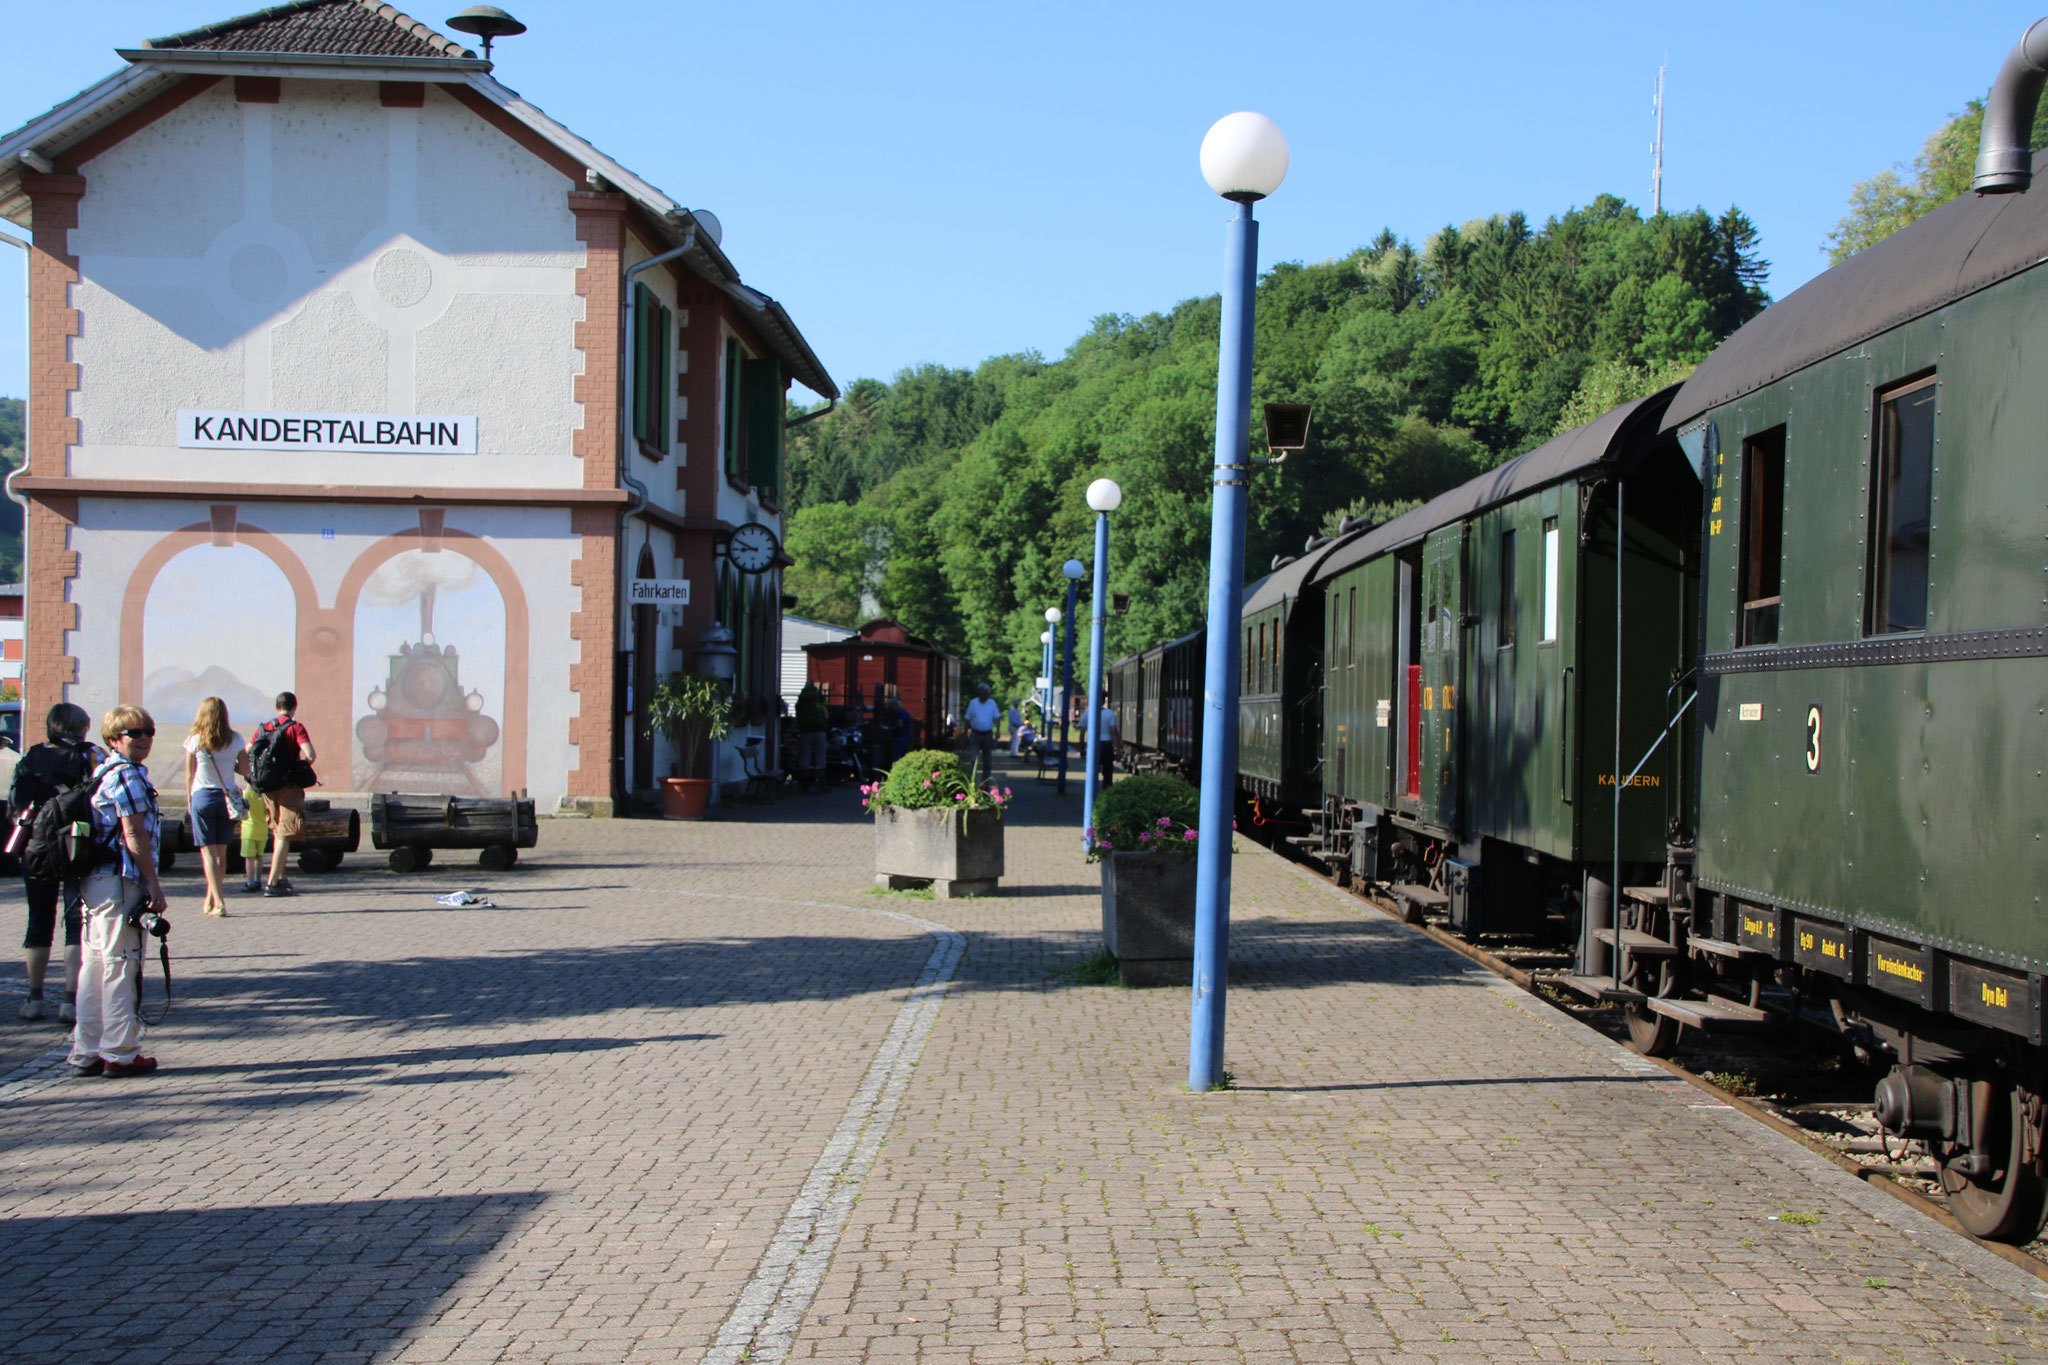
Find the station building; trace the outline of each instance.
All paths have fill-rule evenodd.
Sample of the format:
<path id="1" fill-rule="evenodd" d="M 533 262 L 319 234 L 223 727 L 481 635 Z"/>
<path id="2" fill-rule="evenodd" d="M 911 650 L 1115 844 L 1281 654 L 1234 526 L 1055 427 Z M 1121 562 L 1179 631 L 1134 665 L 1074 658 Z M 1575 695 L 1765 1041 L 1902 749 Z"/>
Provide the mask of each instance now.
<path id="1" fill-rule="evenodd" d="M 119 699 L 139 702 L 179 736 L 202 696 L 220 695 L 245 733 L 282 688 L 298 693 L 328 791 L 530 792 L 542 805 L 604 812 L 672 772 L 678 757 L 635 716 L 659 675 L 696 666 L 700 639 L 719 622 L 731 632 L 742 724 L 719 751 L 720 777 L 739 778 L 741 744 L 774 731 L 779 688 L 784 400 L 793 385 L 836 399 L 835 385 L 781 304 L 742 283 L 709 218 L 701 219 L 492 78 L 492 64 L 432 29 L 372 0 L 303 0 L 120 51 L 122 70 L 0 139 L 0 214 L 31 233 L 29 454 L 10 491 L 27 499 L 25 693 L 30 713 L 67 698 L 98 714 Z M 158 743 L 159 787 L 182 788 L 178 744 Z"/>

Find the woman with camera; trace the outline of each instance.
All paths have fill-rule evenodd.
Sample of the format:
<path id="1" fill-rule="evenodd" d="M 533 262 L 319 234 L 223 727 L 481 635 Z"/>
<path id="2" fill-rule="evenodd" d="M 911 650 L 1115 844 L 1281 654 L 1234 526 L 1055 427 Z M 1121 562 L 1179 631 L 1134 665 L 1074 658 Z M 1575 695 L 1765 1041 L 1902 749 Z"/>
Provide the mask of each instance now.
<path id="1" fill-rule="evenodd" d="M 207 891 L 204 913 L 209 916 L 225 916 L 224 887 L 226 847 L 246 809 L 229 775 L 249 776 L 245 740 L 229 727 L 227 708 L 221 698 L 209 696 L 200 703 L 189 735 L 184 742 L 188 808 L 193 828 L 193 841 L 199 848 Z"/>
<path id="2" fill-rule="evenodd" d="M 112 755 L 93 771 L 92 821 L 97 863 L 84 882 L 85 940 L 70 1061 L 77 1075 L 131 1076 L 155 1072 L 157 1061 L 140 1053 L 141 1026 L 136 1000 L 145 920 L 151 933 L 168 933 L 167 901 L 158 876 L 159 812 L 145 766 L 156 734 L 153 720 L 144 709 L 122 703 L 105 714 L 100 732 Z"/>

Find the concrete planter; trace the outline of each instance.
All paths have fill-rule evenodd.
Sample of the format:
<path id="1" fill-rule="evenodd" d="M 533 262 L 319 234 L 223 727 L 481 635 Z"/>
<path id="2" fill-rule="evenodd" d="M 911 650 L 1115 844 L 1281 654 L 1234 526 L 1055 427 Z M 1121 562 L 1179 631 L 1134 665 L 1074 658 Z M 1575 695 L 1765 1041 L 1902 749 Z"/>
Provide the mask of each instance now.
<path id="1" fill-rule="evenodd" d="M 1100 863 L 1104 947 L 1117 958 L 1123 984 L 1136 987 L 1191 984 L 1195 917 L 1196 858 L 1177 853 L 1115 853 Z"/>
<path id="2" fill-rule="evenodd" d="M 876 814 L 876 885 L 894 889 L 930 882 L 939 898 L 995 895 L 1004 869 L 1003 823 L 997 812 L 888 807 Z"/>

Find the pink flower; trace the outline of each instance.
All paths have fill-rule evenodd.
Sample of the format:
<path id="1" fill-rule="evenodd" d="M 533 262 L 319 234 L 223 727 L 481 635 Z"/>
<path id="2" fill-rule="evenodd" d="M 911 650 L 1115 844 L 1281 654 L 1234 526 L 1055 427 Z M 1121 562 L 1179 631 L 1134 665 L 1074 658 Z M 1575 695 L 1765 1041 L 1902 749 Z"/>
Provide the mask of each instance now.
<path id="1" fill-rule="evenodd" d="M 1114 849 L 1113 843 L 1108 838 L 1102 838 L 1097 841 L 1099 847 L 1105 849 Z"/>
<path id="2" fill-rule="evenodd" d="M 942 770 L 933 770 L 932 775 L 933 780 L 941 778 L 942 774 Z"/>
<path id="3" fill-rule="evenodd" d="M 1171 822 L 1169 817 L 1162 816 L 1157 819 L 1155 823 L 1157 827 L 1162 828 L 1168 827 Z"/>
<path id="4" fill-rule="evenodd" d="M 1198 838 L 1198 832 L 1194 829 L 1190 828 L 1184 832 L 1183 837 L 1184 841 L 1196 841 Z"/>
<path id="5" fill-rule="evenodd" d="M 964 793 L 955 793 L 953 798 L 956 802 L 966 800 Z"/>
<path id="6" fill-rule="evenodd" d="M 1095 828 L 1089 827 L 1084 830 L 1084 839 L 1093 842 L 1095 838 Z"/>

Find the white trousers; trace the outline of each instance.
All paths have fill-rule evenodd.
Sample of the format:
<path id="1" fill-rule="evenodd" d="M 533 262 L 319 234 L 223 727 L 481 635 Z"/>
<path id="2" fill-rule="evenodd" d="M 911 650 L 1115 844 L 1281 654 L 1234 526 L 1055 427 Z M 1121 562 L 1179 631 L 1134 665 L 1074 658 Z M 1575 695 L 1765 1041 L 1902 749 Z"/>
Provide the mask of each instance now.
<path id="1" fill-rule="evenodd" d="M 109 871 L 91 873 L 84 881 L 83 959 L 78 981 L 75 1027 L 69 1061 L 72 1066 L 88 1065 L 95 1059 L 124 1064 L 133 1062 L 140 1052 L 141 1024 L 137 1011 L 136 986 L 141 969 L 142 937 L 140 929 L 125 923 L 130 912 L 144 900 L 145 887 Z"/>

